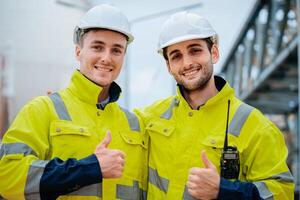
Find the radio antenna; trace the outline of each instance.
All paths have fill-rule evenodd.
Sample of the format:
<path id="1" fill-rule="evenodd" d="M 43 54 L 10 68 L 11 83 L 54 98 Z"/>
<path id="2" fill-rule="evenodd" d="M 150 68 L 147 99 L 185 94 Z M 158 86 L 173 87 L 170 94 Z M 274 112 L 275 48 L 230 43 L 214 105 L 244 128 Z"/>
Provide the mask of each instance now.
<path id="1" fill-rule="evenodd" d="M 228 146 L 228 131 L 229 117 L 230 104 L 230 100 L 228 100 L 228 104 L 227 115 L 226 126 L 225 137 L 224 146 L 224 150 L 227 150 Z"/>

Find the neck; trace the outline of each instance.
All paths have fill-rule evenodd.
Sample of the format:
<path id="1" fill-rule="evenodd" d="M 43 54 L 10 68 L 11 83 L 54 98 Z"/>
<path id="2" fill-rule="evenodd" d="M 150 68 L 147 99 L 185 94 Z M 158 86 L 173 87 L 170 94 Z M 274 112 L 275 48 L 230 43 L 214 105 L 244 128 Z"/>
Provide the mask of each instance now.
<path id="1" fill-rule="evenodd" d="M 108 98 L 109 94 L 109 87 L 111 86 L 106 86 L 105 88 L 104 86 L 101 92 L 98 97 L 98 102 L 101 102 Z"/>
<path id="2" fill-rule="evenodd" d="M 218 92 L 218 91 L 215 85 L 214 77 L 212 75 L 212 77 L 206 85 L 202 88 L 198 88 L 194 90 L 188 90 L 184 89 L 183 94 L 183 95 L 188 103 L 192 109 L 196 109 L 200 106 L 205 104 L 209 99 L 215 96 Z"/>

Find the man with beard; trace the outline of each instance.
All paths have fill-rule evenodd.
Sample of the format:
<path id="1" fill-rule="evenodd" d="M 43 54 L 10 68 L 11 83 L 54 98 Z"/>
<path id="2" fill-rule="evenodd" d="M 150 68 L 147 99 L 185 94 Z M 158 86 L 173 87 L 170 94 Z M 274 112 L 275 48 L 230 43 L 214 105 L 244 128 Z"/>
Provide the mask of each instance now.
<path id="1" fill-rule="evenodd" d="M 0 196 L 5 199 L 108 199 L 128 199 L 139 200 L 144 198 L 147 184 L 147 138 L 144 134 L 144 129 L 137 116 L 120 107 L 117 103 L 121 90 L 115 81 L 121 70 L 125 55 L 127 46 L 133 39 L 126 16 L 117 8 L 103 4 L 93 8 L 84 15 L 74 32 L 75 55 L 80 65 L 79 69 L 75 71 L 67 88 L 47 96 L 38 97 L 27 104 L 18 115 L 4 136 L 0 151 Z"/>
<path id="2" fill-rule="evenodd" d="M 258 110 L 242 102 L 234 95 L 234 91 L 224 79 L 218 76 L 213 76 L 213 66 L 219 59 L 219 53 L 216 33 L 207 20 L 193 13 L 181 12 L 173 15 L 163 24 L 159 40 L 158 51 L 164 56 L 170 74 L 174 77 L 178 84 L 177 95 L 168 98 L 157 102 L 142 111 L 136 111 L 144 118 L 146 129 L 150 136 L 149 149 L 149 168 L 148 199 L 152 200 L 167 199 L 171 200 L 178 199 L 278 199 L 293 199 L 294 185 L 292 176 L 286 164 L 287 150 L 282 133 Z M 225 140 L 225 129 L 228 134 L 228 140 Z"/>

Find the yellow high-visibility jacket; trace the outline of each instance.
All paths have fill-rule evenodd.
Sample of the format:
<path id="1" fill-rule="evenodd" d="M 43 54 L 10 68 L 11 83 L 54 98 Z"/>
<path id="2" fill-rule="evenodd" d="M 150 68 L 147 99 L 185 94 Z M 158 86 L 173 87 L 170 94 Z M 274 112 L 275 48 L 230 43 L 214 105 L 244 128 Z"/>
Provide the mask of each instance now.
<path id="1" fill-rule="evenodd" d="M 294 189 L 293 178 L 286 164 L 286 159 L 288 153 L 282 133 L 259 111 L 237 99 L 234 94 L 234 90 L 221 77 L 215 77 L 216 82 L 223 82 L 223 87 L 216 96 L 210 99 L 202 106 L 197 110 L 192 110 L 180 92 L 180 87 L 178 87 L 177 95 L 157 102 L 142 111 L 136 111 L 139 115 L 143 117 L 146 124 L 146 130 L 149 134 L 150 138 L 149 143 L 149 176 L 148 191 L 147 196 L 149 200 L 159 200 L 194 199 L 188 194 L 186 184 L 188 179 L 189 169 L 193 167 L 204 167 L 200 157 L 200 151 L 205 150 L 208 157 L 214 164 L 220 173 L 220 163 L 221 153 L 224 143 L 228 100 L 231 101 L 230 107 L 229 126 L 229 146 L 237 146 L 240 156 L 240 168 L 239 181 L 252 182 L 258 188 L 261 198 L 268 199 L 289 200 L 293 199 Z"/>
<path id="2" fill-rule="evenodd" d="M 147 186 L 147 153 L 148 139 L 145 135 L 143 124 L 139 122 L 139 118 L 134 114 L 122 108 L 115 102 L 118 98 L 120 93 L 120 89 L 115 82 L 110 86 L 118 89 L 114 96 L 110 96 L 111 102 L 106 105 L 104 109 L 98 109 L 96 105 L 102 88 L 92 82 L 82 75 L 79 71 L 75 71 L 72 77 L 70 85 L 66 89 L 48 96 L 39 97 L 33 100 L 25 106 L 17 116 L 9 129 L 4 136 L 1 146 L 0 153 L 0 196 L 6 199 L 40 199 L 40 180 L 43 174 L 45 167 L 50 160 L 56 157 L 65 160 L 71 158 L 82 159 L 92 155 L 96 147 L 102 140 L 105 136 L 107 130 L 111 130 L 112 136 L 112 140 L 108 148 L 121 150 L 126 154 L 125 161 L 125 166 L 122 177 L 117 179 L 103 179 L 102 183 L 90 185 L 82 187 L 74 192 L 59 197 L 58 199 L 144 199 Z"/>

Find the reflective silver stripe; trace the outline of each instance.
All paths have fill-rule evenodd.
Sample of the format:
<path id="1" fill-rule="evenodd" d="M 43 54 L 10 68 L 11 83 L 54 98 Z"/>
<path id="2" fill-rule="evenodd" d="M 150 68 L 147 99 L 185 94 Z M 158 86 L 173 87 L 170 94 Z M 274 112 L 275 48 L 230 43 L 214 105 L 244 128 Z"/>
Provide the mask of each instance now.
<path id="1" fill-rule="evenodd" d="M 252 182 L 255 184 L 259 191 L 261 198 L 271 200 L 273 200 L 273 194 L 268 190 L 267 185 L 263 182 Z M 269 178 L 265 180 L 273 179 L 278 180 L 276 181 L 287 182 L 294 182 L 294 179 L 291 173 L 292 172 L 286 171 L 288 172 L 285 172 L 275 175 L 270 178 Z"/>
<path id="2" fill-rule="evenodd" d="M 234 114 L 234 115 L 229 125 L 229 127 L 228 132 L 236 136 L 239 136 L 241 130 L 245 122 L 253 109 L 254 108 L 248 105 L 243 103 L 244 104 L 241 104 L 237 110 Z"/>
<path id="3" fill-rule="evenodd" d="M 102 185 L 101 183 L 99 184 L 94 184 L 80 188 L 80 189 L 66 195 L 69 196 L 93 196 L 102 197 Z"/>
<path id="4" fill-rule="evenodd" d="M 37 160 L 33 162 L 30 167 L 29 170 L 27 177 L 25 188 L 25 199 L 28 200 L 39 200 L 40 198 L 40 180 L 44 171 L 44 169 L 46 165 L 49 161 L 39 160 Z"/>
<path id="5" fill-rule="evenodd" d="M 271 179 L 276 179 L 277 181 L 286 182 L 294 182 L 294 178 L 291 173 L 290 171 L 286 172 L 285 172 L 272 176 Z"/>
<path id="6" fill-rule="evenodd" d="M 165 178 L 159 176 L 157 170 L 155 170 L 150 167 L 149 168 L 149 182 L 151 183 L 157 187 L 165 193 L 167 193 L 168 190 L 169 180 Z"/>
<path id="7" fill-rule="evenodd" d="M 58 93 L 54 93 L 50 95 L 50 99 L 51 99 L 54 105 L 56 111 L 58 115 L 61 120 L 66 120 L 71 121 L 71 118 L 61 97 Z"/>
<path id="8" fill-rule="evenodd" d="M 117 184 L 116 193 L 116 198 L 121 199 L 139 200 L 142 199 L 145 192 L 141 189 L 139 187 L 139 183 L 137 181 L 133 181 L 133 186 L 131 186 L 121 185 Z"/>
<path id="9" fill-rule="evenodd" d="M 159 117 L 166 119 L 170 119 L 172 117 L 173 111 L 174 106 L 178 106 L 179 104 L 179 102 L 177 98 L 174 98 L 171 102 L 170 107 Z"/>
<path id="10" fill-rule="evenodd" d="M 269 190 L 264 182 L 253 182 L 257 188 L 259 192 L 261 198 L 265 200 L 273 200 L 273 195 Z"/>
<path id="11" fill-rule="evenodd" d="M 121 107 L 120 107 L 121 109 L 125 114 L 127 118 L 128 122 L 130 126 L 130 129 L 133 131 L 140 131 L 140 126 L 139 121 L 136 115 Z"/>
<path id="12" fill-rule="evenodd" d="M 142 200 L 147 200 L 147 191 L 142 190 Z"/>
<path id="13" fill-rule="evenodd" d="M 187 186 L 185 186 L 185 187 L 182 199 L 185 200 L 196 200 L 196 198 L 192 197 L 188 192 Z"/>
<path id="14" fill-rule="evenodd" d="M 20 142 L 16 143 L 2 143 L 0 149 L 0 160 L 4 155 L 15 154 L 22 154 L 26 156 L 29 155 L 33 155 L 37 156 L 36 152 L 30 147 L 27 145 L 23 143 L 19 143 Z"/>

